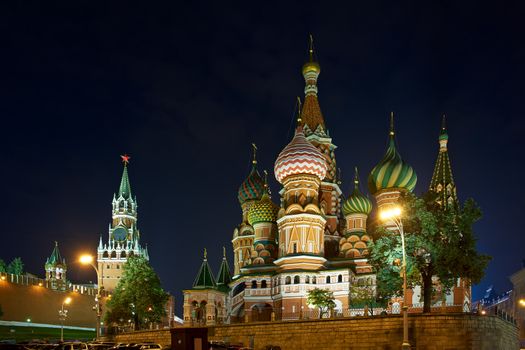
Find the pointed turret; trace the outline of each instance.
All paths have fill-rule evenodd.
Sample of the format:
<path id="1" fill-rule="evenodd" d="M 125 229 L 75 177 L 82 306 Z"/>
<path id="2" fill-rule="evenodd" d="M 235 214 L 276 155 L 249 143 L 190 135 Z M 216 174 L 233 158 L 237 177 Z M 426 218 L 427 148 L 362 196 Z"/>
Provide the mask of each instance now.
<path id="1" fill-rule="evenodd" d="M 58 246 L 58 242 L 55 241 L 55 245 L 50 257 L 48 257 L 45 264 L 46 276 L 46 281 L 48 281 L 50 288 L 56 290 L 65 290 L 67 286 L 66 274 L 67 268 L 65 260 L 61 255 Z"/>
<path id="2" fill-rule="evenodd" d="M 47 260 L 47 264 L 63 264 L 66 262 L 65 261 L 61 256 L 58 246 L 58 242 L 55 241 L 55 245 L 51 255 L 50 256 Z"/>
<path id="3" fill-rule="evenodd" d="M 229 284 L 231 281 L 231 275 L 229 267 L 226 256 L 226 250 L 224 246 L 223 249 L 223 257 L 217 277 L 217 283 L 216 281 L 217 289 L 227 292 L 229 289 Z"/>
<path id="4" fill-rule="evenodd" d="M 315 55 L 312 35 L 310 35 L 310 39 L 308 53 L 308 61 L 303 65 L 302 72 L 305 82 L 305 98 L 301 113 L 302 123 L 307 126 L 305 132 L 307 136 L 312 133 L 319 134 L 326 137 L 325 132 L 326 130 L 322 113 L 320 107 L 317 95 L 318 91 L 317 84 L 317 80 L 320 73 L 320 64 L 315 60 Z"/>
<path id="5" fill-rule="evenodd" d="M 128 175 L 127 166 L 131 157 L 126 154 L 125 155 L 121 155 L 122 160 L 124 164 L 124 167 L 122 176 L 119 188 L 118 196 L 120 197 L 121 196 L 126 199 L 132 199 L 131 193 L 131 189 Z"/>
<path id="6" fill-rule="evenodd" d="M 193 286 L 194 289 L 205 289 L 216 288 L 216 283 L 208 263 L 207 260 L 207 252 L 204 248 L 204 258 L 198 273 L 194 281 Z"/>
<path id="7" fill-rule="evenodd" d="M 456 186 L 453 177 L 448 151 L 448 133 L 446 127 L 445 115 L 443 115 L 442 124 L 438 140 L 440 147 L 432 178 L 429 189 L 437 193 L 439 197 L 438 197 L 437 202 L 447 210 L 450 209 L 456 210 L 459 204 L 456 191 Z"/>

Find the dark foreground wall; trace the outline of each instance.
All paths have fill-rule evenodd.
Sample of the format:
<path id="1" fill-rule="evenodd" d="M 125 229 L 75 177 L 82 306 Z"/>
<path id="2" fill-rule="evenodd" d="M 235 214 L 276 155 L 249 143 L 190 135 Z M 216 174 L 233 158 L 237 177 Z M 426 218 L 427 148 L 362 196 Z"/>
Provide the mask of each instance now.
<path id="1" fill-rule="evenodd" d="M 333 350 L 382 349 L 400 349 L 402 340 L 402 318 L 398 316 L 386 316 L 384 317 L 352 318 L 277 322 L 265 322 L 208 327 L 209 340 L 216 340 L 253 346 L 257 350 L 264 349 L 269 345 L 278 345 L 283 350 L 329 349 Z M 483 316 L 459 314 L 427 315 L 409 315 L 410 338 L 412 349 L 431 350 L 460 350 L 464 349 L 489 350 L 515 350 L 519 348 L 517 327 L 494 316 Z M 117 341 L 121 342 L 154 341 L 166 345 L 170 338 L 169 330 L 140 332 L 117 336 Z"/>
<path id="2" fill-rule="evenodd" d="M 263 349 L 268 345 L 278 345 L 284 350 L 305 349 L 400 349 L 402 341 L 402 317 L 398 316 L 355 318 L 299 321 L 291 322 L 274 322 L 240 325 L 218 326 L 209 328 L 209 340 L 225 340 L 231 342 L 241 342 L 248 346 L 252 343 L 255 349 Z M 483 349 L 514 350 L 519 349 L 517 327 L 494 316 L 483 316 L 459 314 L 455 315 L 409 315 L 409 338 L 413 348 L 425 350 L 458 349 Z"/>

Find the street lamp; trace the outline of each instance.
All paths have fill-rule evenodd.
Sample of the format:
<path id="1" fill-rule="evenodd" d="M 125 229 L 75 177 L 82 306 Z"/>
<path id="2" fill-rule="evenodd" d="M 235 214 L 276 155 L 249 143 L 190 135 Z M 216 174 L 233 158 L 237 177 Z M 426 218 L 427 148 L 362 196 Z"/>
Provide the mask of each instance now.
<path id="1" fill-rule="evenodd" d="M 97 340 L 100 336 L 100 332 L 101 312 L 101 304 L 100 306 L 101 293 L 100 293 L 102 286 L 101 287 L 102 281 L 100 277 L 98 268 L 95 265 L 93 256 L 87 254 L 83 255 L 79 258 L 79 262 L 84 265 L 90 265 L 95 270 L 97 277 L 97 294 L 95 298 L 95 304 L 97 320 L 96 325 L 96 334 Z"/>
<path id="2" fill-rule="evenodd" d="M 61 309 L 57 312 L 59 313 L 59 318 L 61 322 L 61 342 L 65 341 L 64 340 L 63 329 L 64 331 L 64 323 L 66 319 L 68 314 L 68 310 L 66 309 L 64 309 L 64 305 L 68 305 L 70 304 L 72 299 L 69 297 L 68 297 L 64 299 L 61 305 Z"/>
<path id="3" fill-rule="evenodd" d="M 402 211 L 401 208 L 396 206 L 392 208 L 384 210 L 380 212 L 380 219 L 384 221 L 390 221 L 394 223 L 399 232 L 401 237 L 402 247 L 402 268 L 401 272 L 403 276 L 403 338 L 402 349 L 406 350 L 410 349 L 410 344 L 408 338 L 408 309 L 406 297 L 407 295 L 407 288 L 406 265 L 406 258 L 405 243 L 403 226 L 401 218 Z"/>

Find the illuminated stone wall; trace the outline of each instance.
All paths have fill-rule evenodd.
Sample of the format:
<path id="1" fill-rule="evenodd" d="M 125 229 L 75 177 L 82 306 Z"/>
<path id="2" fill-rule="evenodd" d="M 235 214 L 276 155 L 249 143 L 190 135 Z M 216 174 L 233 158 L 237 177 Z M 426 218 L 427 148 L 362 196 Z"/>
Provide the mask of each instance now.
<path id="1" fill-rule="evenodd" d="M 60 325 L 58 311 L 61 307 L 63 301 L 67 296 L 72 298 L 71 304 L 65 307 L 68 311 L 68 317 L 65 324 L 71 326 L 95 328 L 96 320 L 96 315 L 92 308 L 95 304 L 94 295 L 84 294 L 78 292 L 68 291 L 62 292 L 46 288 L 45 283 L 41 286 L 37 283 L 33 285 L 29 285 L 18 283 L 14 283 L 7 280 L 0 280 L 0 304 L 4 313 L 1 319 L 4 321 L 14 321 L 25 322 L 29 318 L 34 323 Z"/>

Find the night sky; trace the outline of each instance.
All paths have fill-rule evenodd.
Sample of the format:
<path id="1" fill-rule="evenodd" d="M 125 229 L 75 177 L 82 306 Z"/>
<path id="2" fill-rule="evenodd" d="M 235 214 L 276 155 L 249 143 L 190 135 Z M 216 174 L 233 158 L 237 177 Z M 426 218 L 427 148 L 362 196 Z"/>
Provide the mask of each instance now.
<path id="1" fill-rule="evenodd" d="M 131 154 L 130 182 L 139 204 L 139 228 L 164 287 L 176 297 L 180 315 L 182 289 L 191 287 L 206 246 L 213 271 L 217 272 L 224 244 L 227 248 L 232 269 L 231 237 L 242 216 L 236 191 L 250 169 L 250 143 L 258 144 L 260 169 L 272 170 L 277 154 L 292 138 L 295 96 L 303 96 L 304 83 L 300 69 L 306 59 L 308 33 L 314 34 L 316 53 L 322 69 L 319 79 L 319 99 L 328 129 L 337 147 L 336 157 L 343 176 L 342 191 L 349 193 L 355 164 L 364 178 L 386 151 L 389 111 L 395 111 L 399 152 L 418 174 L 417 194 L 427 189 L 438 152 L 437 139 L 443 112 L 448 118 L 450 156 L 460 199 L 475 198 L 485 215 L 476 226 L 479 251 L 494 256 L 484 280 L 473 289 L 475 299 L 492 283 L 501 293 L 511 287 L 507 277 L 520 268 L 525 240 L 522 220 L 525 206 L 524 166 L 525 30 L 525 2 L 442 1 L 409 3 L 364 1 L 338 4 L 326 1 L 290 3 L 246 2 L 244 7 L 227 8 L 227 2 L 142 2 L 142 7 L 130 2 L 46 2 L 14 1 L 0 9 L 0 72 L 1 240 L 0 257 L 8 261 L 20 255 L 28 271 L 43 276 L 43 265 L 57 240 L 68 263 L 68 277 L 75 282 L 95 280 L 93 272 L 73 262 L 82 251 L 94 253 L 101 233 L 106 241 L 113 193 L 118 189 L 122 168 L 119 154 Z M 280 189 L 272 175 L 271 184 L 274 195 Z"/>

